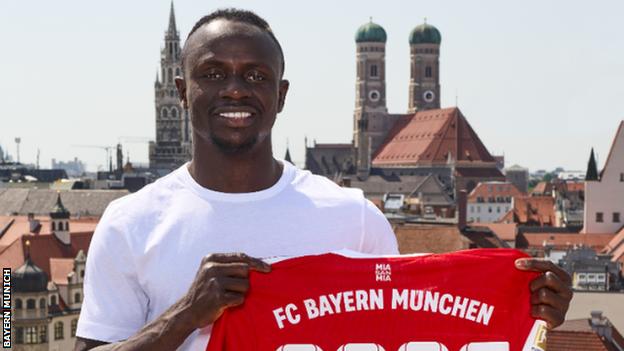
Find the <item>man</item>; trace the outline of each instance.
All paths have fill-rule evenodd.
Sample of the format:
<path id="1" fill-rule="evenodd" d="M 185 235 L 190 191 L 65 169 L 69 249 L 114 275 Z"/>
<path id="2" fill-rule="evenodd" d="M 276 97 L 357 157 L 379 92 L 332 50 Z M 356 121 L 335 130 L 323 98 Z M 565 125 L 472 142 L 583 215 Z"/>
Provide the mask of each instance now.
<path id="1" fill-rule="evenodd" d="M 277 115 L 283 109 L 289 82 L 283 79 L 284 60 L 281 48 L 266 22 L 249 11 L 221 10 L 203 18 L 192 29 L 182 51 L 183 76 L 175 79 L 183 108 L 189 109 L 193 128 L 193 161 L 138 192 L 111 203 L 100 221 L 89 249 L 85 279 L 85 296 L 78 325 L 76 350 L 174 350 L 204 350 L 212 324 L 226 308 L 242 304 L 248 287 L 249 269 L 269 273 L 270 267 L 258 258 L 286 255 L 292 256 L 330 251 L 344 248 L 375 254 L 394 254 L 398 252 L 395 237 L 383 214 L 364 198 L 360 190 L 340 188 L 328 180 L 297 169 L 287 162 L 272 157 L 271 130 Z M 553 326 L 562 323 L 571 295 L 566 283 L 567 275 L 550 264 L 528 260 L 528 268 L 547 272 L 533 282 L 535 315 L 546 320 Z"/>

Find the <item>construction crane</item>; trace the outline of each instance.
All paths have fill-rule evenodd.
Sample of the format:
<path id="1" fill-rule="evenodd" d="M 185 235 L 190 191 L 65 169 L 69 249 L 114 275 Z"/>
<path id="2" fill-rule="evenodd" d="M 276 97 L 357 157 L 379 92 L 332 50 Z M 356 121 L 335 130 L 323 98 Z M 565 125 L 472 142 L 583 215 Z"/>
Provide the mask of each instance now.
<path id="1" fill-rule="evenodd" d="M 113 172 L 112 151 L 117 149 L 117 146 L 111 146 L 91 145 L 72 145 L 72 147 L 91 148 L 97 148 L 105 150 L 106 153 L 105 166 L 107 162 L 109 165 L 109 172 Z"/>

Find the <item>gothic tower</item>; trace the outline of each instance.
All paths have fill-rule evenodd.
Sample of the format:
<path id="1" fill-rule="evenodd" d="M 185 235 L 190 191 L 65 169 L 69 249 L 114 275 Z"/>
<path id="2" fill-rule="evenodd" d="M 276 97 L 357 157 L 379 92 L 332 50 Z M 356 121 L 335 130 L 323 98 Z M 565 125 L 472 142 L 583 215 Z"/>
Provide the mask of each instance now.
<path id="1" fill-rule="evenodd" d="M 61 200 L 60 191 L 57 195 L 57 200 L 55 205 L 50 213 L 51 225 L 51 231 L 55 237 L 65 244 L 69 245 L 71 242 L 70 228 L 69 227 L 70 213 L 64 206 Z"/>
<path id="2" fill-rule="evenodd" d="M 358 176 L 363 177 L 368 176 L 371 164 L 371 153 L 382 143 L 386 133 L 384 119 L 387 115 L 385 73 L 385 45 L 387 38 L 386 32 L 380 25 L 373 23 L 371 18 L 371 22 L 364 24 L 358 29 L 355 36 L 357 68 L 356 75 L 356 99 L 354 115 L 353 139 L 356 155 Z"/>
<path id="3" fill-rule="evenodd" d="M 150 168 L 165 169 L 173 169 L 188 161 L 191 157 L 191 126 L 188 111 L 181 108 L 178 94 L 175 86 L 174 77 L 182 75 L 180 58 L 181 50 L 179 34 L 176 25 L 173 3 L 172 1 L 170 12 L 168 29 L 165 33 L 164 46 L 161 51 L 160 79 L 157 73 L 155 85 L 156 142 L 150 144 Z"/>
<path id="4" fill-rule="evenodd" d="M 408 113 L 414 113 L 419 110 L 436 109 L 440 108 L 439 58 L 439 51 L 441 40 L 441 34 L 434 26 L 427 24 L 425 19 L 425 23 L 416 27 L 411 33 L 409 38 L 410 48 L 410 72 L 409 95 L 409 104 Z"/>

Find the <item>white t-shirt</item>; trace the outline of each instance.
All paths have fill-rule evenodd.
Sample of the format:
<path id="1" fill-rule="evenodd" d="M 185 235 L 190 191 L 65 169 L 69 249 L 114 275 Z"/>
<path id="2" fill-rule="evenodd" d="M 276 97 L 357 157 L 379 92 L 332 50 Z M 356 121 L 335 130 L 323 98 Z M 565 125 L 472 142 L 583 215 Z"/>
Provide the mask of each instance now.
<path id="1" fill-rule="evenodd" d="M 185 165 L 135 193 L 113 201 L 105 211 L 95 231 L 88 251 L 84 284 L 84 298 L 77 328 L 76 336 L 109 342 L 124 340 L 135 334 L 145 325 L 160 315 L 187 292 L 198 270 L 202 257 L 211 253 L 243 252 L 254 257 L 294 256 L 327 252 L 344 248 L 371 254 L 398 254 L 396 239 L 390 225 L 380 211 L 369 201 L 365 199 L 361 190 L 342 188 L 325 178 L 300 169 L 283 160 L 284 170 L 278 182 L 269 188 L 253 193 L 221 193 L 204 188 L 193 179 Z M 210 326 L 194 331 L 178 350 L 204 350 L 211 330 Z"/>

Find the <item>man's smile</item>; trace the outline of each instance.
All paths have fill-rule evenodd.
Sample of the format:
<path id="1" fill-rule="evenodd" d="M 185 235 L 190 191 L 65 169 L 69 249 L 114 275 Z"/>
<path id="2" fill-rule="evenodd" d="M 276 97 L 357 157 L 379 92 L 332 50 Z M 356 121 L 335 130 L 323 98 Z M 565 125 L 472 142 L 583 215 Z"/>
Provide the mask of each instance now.
<path id="1" fill-rule="evenodd" d="M 251 125 L 258 114 L 257 109 L 253 107 L 246 105 L 242 105 L 238 106 L 223 106 L 219 107 L 214 110 L 214 114 L 219 118 L 217 119 L 223 120 L 228 127 L 237 128 L 247 127 Z"/>

